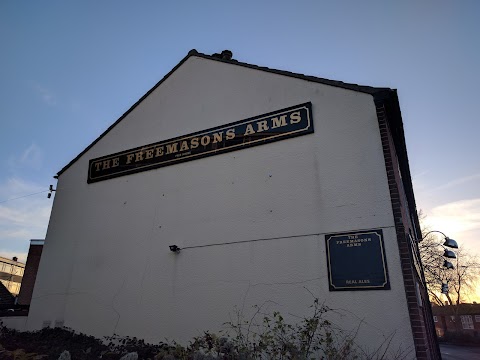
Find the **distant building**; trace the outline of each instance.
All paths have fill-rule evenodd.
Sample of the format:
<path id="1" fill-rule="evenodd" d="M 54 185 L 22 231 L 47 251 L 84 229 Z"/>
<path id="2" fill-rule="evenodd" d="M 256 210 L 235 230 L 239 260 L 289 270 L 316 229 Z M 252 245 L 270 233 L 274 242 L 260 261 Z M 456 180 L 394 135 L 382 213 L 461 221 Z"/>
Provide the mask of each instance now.
<path id="1" fill-rule="evenodd" d="M 4 286 L 3 282 L 0 282 L 0 315 L 1 313 L 1 308 L 5 306 L 9 306 L 15 304 L 15 296 L 10 293 L 8 289 Z"/>
<path id="2" fill-rule="evenodd" d="M 473 303 L 475 304 L 462 304 L 458 305 L 458 317 L 455 316 L 456 312 L 456 306 L 449 305 L 443 306 L 433 306 L 432 309 L 436 332 L 439 337 L 443 337 L 446 332 L 460 332 L 471 335 L 475 337 L 480 337 L 480 304 Z"/>
<path id="3" fill-rule="evenodd" d="M 242 63 L 233 59 L 230 50 L 210 56 L 192 50 L 182 61 L 90 145 L 58 173 L 57 189 L 26 326 L 30 330 L 62 324 L 74 330 L 101 337 L 114 334 L 134 336 L 153 343 L 170 339 L 185 343 L 207 330 L 218 332 L 238 308 L 249 320 L 254 306 L 264 305 L 266 311 L 278 310 L 295 321 L 309 314 L 314 294 L 326 305 L 347 312 L 335 325 L 356 334 L 356 344 L 371 349 L 388 343 L 391 351 L 403 350 L 405 358 L 436 359 L 440 356 L 417 247 L 420 231 L 409 168 L 400 107 L 396 90 L 356 85 Z"/>
<path id="4" fill-rule="evenodd" d="M 29 250 L 23 278 L 20 291 L 18 297 L 18 305 L 30 305 L 31 299 L 40 261 L 44 243 L 44 240 L 36 239 L 31 239 Z"/>
<path id="5" fill-rule="evenodd" d="M 6 289 L 14 296 L 18 295 L 20 291 L 22 280 L 24 274 L 25 264 L 17 261 L 18 259 L 15 257 L 11 259 L 0 257 L 0 280 Z"/>

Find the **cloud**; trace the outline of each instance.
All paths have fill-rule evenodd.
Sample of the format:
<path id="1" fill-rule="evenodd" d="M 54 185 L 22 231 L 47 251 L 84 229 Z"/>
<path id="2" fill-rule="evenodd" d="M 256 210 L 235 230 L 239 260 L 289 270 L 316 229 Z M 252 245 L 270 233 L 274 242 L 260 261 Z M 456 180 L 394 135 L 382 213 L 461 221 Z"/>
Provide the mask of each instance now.
<path id="1" fill-rule="evenodd" d="M 433 208 L 429 211 L 425 221 L 430 228 L 434 230 L 439 230 L 458 241 L 461 246 L 463 244 L 476 253 L 480 247 L 480 198 L 475 198 L 447 203 Z"/>
<path id="2" fill-rule="evenodd" d="M 20 158 L 20 162 L 25 165 L 27 165 L 36 169 L 41 168 L 43 160 L 43 153 L 41 149 L 34 143 L 33 143 L 26 149 L 25 149 L 21 157 Z"/>
<path id="3" fill-rule="evenodd" d="M 57 102 L 56 97 L 51 91 L 40 85 L 36 83 L 33 86 L 33 88 L 40 96 L 44 103 L 45 103 L 50 106 L 55 106 Z"/>
<path id="4" fill-rule="evenodd" d="M 474 175 L 469 175 L 464 177 L 453 180 L 437 187 L 431 189 L 430 191 L 434 192 L 435 191 L 443 190 L 468 183 L 475 180 L 479 180 L 480 178 L 480 174 L 472 174 Z"/>
<path id="5" fill-rule="evenodd" d="M 463 200 L 449 203 L 433 208 L 430 217 L 431 219 L 452 229 L 452 230 L 463 231 L 480 230 L 480 199 L 471 199 L 469 200 Z"/>
<path id="6" fill-rule="evenodd" d="M 34 143 L 33 143 L 23 150 L 22 155 L 15 155 L 10 157 L 8 162 L 10 167 L 14 169 L 19 168 L 25 167 L 30 168 L 37 170 L 42 168 L 43 160 L 43 152 L 41 148 Z"/>
<path id="7" fill-rule="evenodd" d="M 47 198 L 45 192 L 31 196 L 15 199 L 19 197 L 47 190 L 46 186 L 29 182 L 19 178 L 11 178 L 0 184 L 0 254 L 7 252 L 13 252 L 21 249 L 28 250 L 29 239 L 44 239 L 51 211 L 52 201 Z"/>
<path id="8" fill-rule="evenodd" d="M 430 196 L 437 195 L 439 191 L 443 194 L 447 189 L 454 190 L 462 190 L 467 187 L 476 186 L 475 180 L 480 180 L 480 173 L 473 174 L 465 176 L 458 178 L 437 186 L 431 186 L 431 180 L 425 178 L 426 172 L 422 172 L 413 176 L 412 180 L 416 193 L 425 196 Z"/>

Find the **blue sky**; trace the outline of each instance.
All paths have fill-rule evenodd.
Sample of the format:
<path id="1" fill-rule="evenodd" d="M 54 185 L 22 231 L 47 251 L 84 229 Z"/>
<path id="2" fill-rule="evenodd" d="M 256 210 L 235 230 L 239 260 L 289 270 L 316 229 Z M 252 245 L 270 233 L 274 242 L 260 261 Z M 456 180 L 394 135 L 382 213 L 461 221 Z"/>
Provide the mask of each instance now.
<path id="1" fill-rule="evenodd" d="M 398 89 L 418 209 L 423 209 L 432 228 L 440 230 L 476 252 L 480 247 L 480 165 L 477 141 L 480 130 L 478 87 L 480 83 L 480 21 L 480 1 L 409 1 L 397 2 L 375 1 L 179 1 L 175 2 L 149 1 L 6 1 L 0 2 L 0 153 L 0 255 L 25 257 L 30 238 L 44 238 L 53 199 L 47 199 L 46 192 L 14 200 L 6 200 L 46 190 L 57 172 L 88 145 L 168 72 L 193 48 L 208 55 L 229 48 L 239 61 L 353 83 Z"/>

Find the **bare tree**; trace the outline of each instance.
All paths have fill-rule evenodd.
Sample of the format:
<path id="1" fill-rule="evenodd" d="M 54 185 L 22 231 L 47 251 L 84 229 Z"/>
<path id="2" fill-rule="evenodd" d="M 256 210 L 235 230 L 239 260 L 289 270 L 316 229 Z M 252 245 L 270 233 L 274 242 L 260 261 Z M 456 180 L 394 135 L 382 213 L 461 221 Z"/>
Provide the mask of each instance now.
<path id="1" fill-rule="evenodd" d="M 456 255 L 456 259 L 447 259 L 454 265 L 454 269 L 447 269 L 444 265 L 445 258 L 442 256 L 444 251 L 441 246 L 444 240 L 433 234 L 426 237 L 423 241 L 419 243 L 419 249 L 424 270 L 427 288 L 432 302 L 441 305 L 445 304 L 441 297 L 442 293 L 442 285 L 447 284 L 447 290 L 444 294 L 448 305 L 457 305 L 466 301 L 466 297 L 468 293 L 476 290 L 475 285 L 480 278 L 479 273 L 480 267 L 480 263 L 477 257 L 470 254 L 466 249 L 461 246 L 455 251 Z"/>

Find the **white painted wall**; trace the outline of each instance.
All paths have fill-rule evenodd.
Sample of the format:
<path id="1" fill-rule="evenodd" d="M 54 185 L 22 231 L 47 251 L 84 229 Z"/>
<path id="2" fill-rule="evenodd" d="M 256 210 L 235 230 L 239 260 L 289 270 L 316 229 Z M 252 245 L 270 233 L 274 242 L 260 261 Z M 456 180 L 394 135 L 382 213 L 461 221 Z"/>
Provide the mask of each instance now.
<path id="1" fill-rule="evenodd" d="M 314 300 L 305 287 L 330 306 L 352 313 L 338 320 L 344 328 L 356 328 L 359 319 L 365 319 L 358 338 L 363 345 L 373 347 L 386 336 L 396 332 L 392 347 L 414 348 L 407 309 L 382 149 L 373 99 L 369 95 L 191 56 L 184 64 L 106 136 L 60 176 L 28 321 L 29 329 L 39 329 L 44 320 L 64 320 L 66 326 L 94 335 L 129 334 L 154 342 L 167 338 L 186 341 L 208 329 L 218 331 L 238 306 L 248 316 L 256 303 L 285 313 L 304 315 Z M 295 138 L 91 184 L 86 182 L 89 159 L 296 105 L 312 101 L 315 133 Z M 328 292 L 328 284 L 324 234 L 382 227 L 392 290 Z M 189 246 L 260 239 L 287 236 L 283 239 L 184 250 L 177 255 L 169 251 L 168 245 Z"/>

